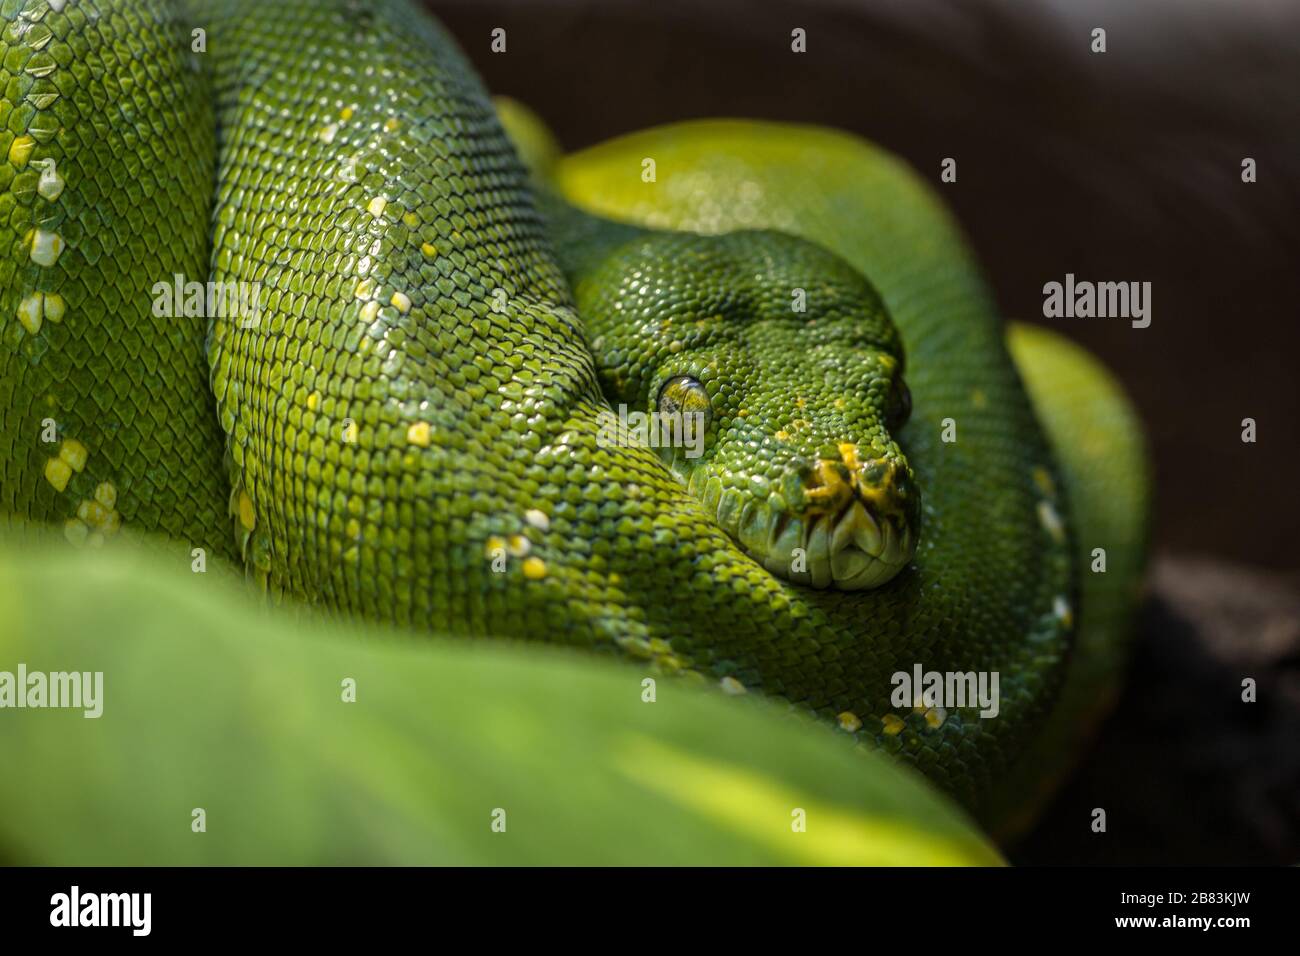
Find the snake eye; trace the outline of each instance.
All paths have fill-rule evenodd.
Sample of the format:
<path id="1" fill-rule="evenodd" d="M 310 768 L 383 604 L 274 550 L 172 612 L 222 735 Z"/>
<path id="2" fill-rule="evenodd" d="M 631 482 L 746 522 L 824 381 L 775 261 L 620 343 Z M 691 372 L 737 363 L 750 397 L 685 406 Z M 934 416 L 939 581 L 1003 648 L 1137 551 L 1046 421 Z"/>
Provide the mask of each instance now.
<path id="1" fill-rule="evenodd" d="M 910 416 L 912 408 L 912 403 L 910 390 L 902 378 L 898 377 L 894 381 L 886 418 L 886 426 L 892 433 L 900 428 L 906 423 Z"/>
<path id="2" fill-rule="evenodd" d="M 712 413 L 711 401 L 704 385 L 696 379 L 688 376 L 677 376 L 666 381 L 660 390 L 658 400 L 658 409 L 661 413 L 690 415 L 694 414 L 703 415 L 702 422 L 706 429 L 711 421 Z"/>

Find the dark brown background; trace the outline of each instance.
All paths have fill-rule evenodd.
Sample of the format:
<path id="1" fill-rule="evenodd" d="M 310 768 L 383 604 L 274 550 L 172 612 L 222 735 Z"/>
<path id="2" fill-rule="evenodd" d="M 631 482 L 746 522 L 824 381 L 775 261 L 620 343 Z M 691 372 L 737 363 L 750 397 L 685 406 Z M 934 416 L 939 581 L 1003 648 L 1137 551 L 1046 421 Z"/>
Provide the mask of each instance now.
<path id="1" fill-rule="evenodd" d="M 1026 861 L 1293 862 L 1300 857 L 1300 615 L 1295 599 L 1300 573 L 1300 508 L 1294 506 L 1300 398 L 1293 371 L 1300 346 L 1300 107 L 1300 4 L 1265 0 L 1219 4 L 1204 2 L 833 0 L 802 2 L 575 0 L 452 0 L 430 4 L 460 40 L 494 93 L 512 94 L 538 111 L 570 150 L 650 125 L 698 117 L 735 116 L 819 123 L 858 132 L 902 155 L 937 182 L 942 157 L 958 159 L 959 183 L 939 186 L 969 233 L 1006 316 L 1042 321 L 1042 285 L 1072 272 L 1080 279 L 1152 282 L 1152 326 L 1138 331 L 1121 319 L 1052 321 L 1101 356 L 1127 386 L 1148 428 L 1157 476 L 1153 543 L 1159 562 L 1127 693 L 1088 765 L 1022 852 Z M 1244 673 L 1256 675 L 1270 696 L 1244 718 L 1239 707 L 1217 713 Z M 1117 839 L 1098 841 L 1078 821 L 1096 805 L 1118 808 Z M 1242 184 L 1240 163 L 1248 155 L 1258 162 L 1258 183 Z M 1108 53 L 1090 53 L 1090 30 L 1106 27 Z M 490 53 L 492 28 L 507 29 L 508 53 Z M 790 30 L 807 30 L 808 53 L 790 53 Z M 1242 444 L 1240 421 L 1257 419 L 1258 443 Z"/>

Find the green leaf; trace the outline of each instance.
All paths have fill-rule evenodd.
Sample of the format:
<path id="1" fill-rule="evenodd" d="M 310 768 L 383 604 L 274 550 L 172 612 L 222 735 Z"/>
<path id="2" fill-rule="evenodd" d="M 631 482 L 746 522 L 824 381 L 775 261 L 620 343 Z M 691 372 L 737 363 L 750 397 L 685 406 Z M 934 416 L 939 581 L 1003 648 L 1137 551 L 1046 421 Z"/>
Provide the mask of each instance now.
<path id="1" fill-rule="evenodd" d="M 0 708 L 0 859 L 27 864 L 990 864 L 1000 857 L 951 805 L 910 772 L 826 729 L 755 699 L 731 697 L 625 663 L 537 646 L 415 636 L 260 607 L 224 574 L 191 574 L 187 557 L 117 546 L 98 553 L 75 553 L 57 546 L 0 550 L 0 672 L 102 671 L 102 716 L 89 719 L 78 709 Z M 643 702 L 643 680 L 655 677 L 655 702 Z M 344 679 L 355 680 L 356 702 L 344 702 Z M 196 808 L 204 811 L 205 833 L 191 829 Z M 791 828 L 802 809 L 807 831 Z"/>

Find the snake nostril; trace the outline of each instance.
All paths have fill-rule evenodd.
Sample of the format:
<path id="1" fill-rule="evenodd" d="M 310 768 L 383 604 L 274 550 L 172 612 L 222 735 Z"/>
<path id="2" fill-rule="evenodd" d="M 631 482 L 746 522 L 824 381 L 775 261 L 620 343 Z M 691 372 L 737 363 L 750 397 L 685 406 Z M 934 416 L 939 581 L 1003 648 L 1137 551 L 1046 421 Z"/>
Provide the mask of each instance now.
<path id="1" fill-rule="evenodd" d="M 892 463 L 884 459 L 869 459 L 859 470 L 858 477 L 859 483 L 865 486 L 883 488 L 894 486 L 895 469 Z"/>
<path id="2" fill-rule="evenodd" d="M 796 478 L 801 486 L 809 487 L 818 484 L 820 480 L 819 460 L 815 458 L 806 458 L 798 461 L 789 472 Z"/>
<path id="3" fill-rule="evenodd" d="M 804 487 L 804 499 L 810 511 L 819 513 L 839 510 L 850 501 L 853 495 L 853 476 L 851 470 L 843 461 L 821 458 L 816 461 L 807 474 Z"/>
<path id="4" fill-rule="evenodd" d="M 919 513 L 919 496 L 906 468 L 898 462 L 890 460 L 875 460 L 867 462 L 856 477 L 855 491 L 858 498 L 869 506 L 875 514 L 896 520 L 902 528 L 916 523 Z"/>

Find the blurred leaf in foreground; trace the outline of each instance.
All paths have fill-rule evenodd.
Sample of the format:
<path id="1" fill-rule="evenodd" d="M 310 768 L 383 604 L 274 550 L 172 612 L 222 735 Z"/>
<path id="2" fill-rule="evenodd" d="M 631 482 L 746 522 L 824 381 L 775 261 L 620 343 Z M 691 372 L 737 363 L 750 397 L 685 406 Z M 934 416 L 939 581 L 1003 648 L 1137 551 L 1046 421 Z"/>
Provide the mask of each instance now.
<path id="1" fill-rule="evenodd" d="M 265 610 L 220 573 L 194 574 L 182 559 L 115 546 L 110 552 L 76 553 L 58 544 L 0 548 L 0 672 L 103 672 L 103 714 L 95 720 L 74 709 L 0 708 L 0 861 L 23 864 L 989 864 L 1001 862 L 994 849 L 944 800 L 908 771 L 756 699 L 727 697 L 679 680 L 659 678 L 654 702 L 643 702 L 645 672 L 633 665 L 534 646 L 413 636 Z M 195 810 L 201 810 L 205 830 L 194 832 Z"/>

